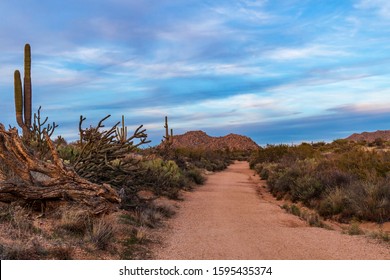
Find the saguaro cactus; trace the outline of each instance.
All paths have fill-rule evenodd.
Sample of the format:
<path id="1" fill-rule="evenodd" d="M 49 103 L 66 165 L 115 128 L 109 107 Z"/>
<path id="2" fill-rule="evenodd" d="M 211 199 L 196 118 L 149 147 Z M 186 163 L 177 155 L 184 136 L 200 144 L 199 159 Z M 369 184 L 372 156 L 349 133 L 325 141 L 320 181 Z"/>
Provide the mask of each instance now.
<path id="1" fill-rule="evenodd" d="M 127 127 L 125 126 L 124 115 L 122 115 L 122 127 L 117 127 L 117 132 L 116 137 L 117 135 L 117 140 L 122 143 L 125 143 L 127 140 Z"/>
<path id="2" fill-rule="evenodd" d="M 25 44 L 24 55 L 24 112 L 25 124 L 29 127 L 31 127 L 32 111 L 32 94 L 31 73 L 31 48 L 29 44 Z"/>
<path id="3" fill-rule="evenodd" d="M 166 140 L 162 142 L 168 143 L 172 143 L 173 139 L 173 129 L 170 129 L 170 135 L 169 133 L 168 118 L 169 117 L 165 116 L 165 126 L 164 124 L 165 132 L 165 136 L 162 137 Z"/>
<path id="4" fill-rule="evenodd" d="M 14 94 L 15 102 L 16 118 L 18 125 L 22 128 L 23 134 L 24 139 L 30 139 L 31 129 L 32 103 L 32 96 L 31 73 L 31 48 L 29 44 L 26 44 L 24 51 L 24 86 L 22 91 L 22 87 L 21 76 L 19 70 L 14 71 Z"/>
<path id="5" fill-rule="evenodd" d="M 165 116 L 165 126 L 164 124 L 165 132 L 165 137 L 164 135 L 165 142 L 169 142 L 169 137 L 170 139 L 169 132 L 168 122 L 168 118 L 169 117 Z"/>

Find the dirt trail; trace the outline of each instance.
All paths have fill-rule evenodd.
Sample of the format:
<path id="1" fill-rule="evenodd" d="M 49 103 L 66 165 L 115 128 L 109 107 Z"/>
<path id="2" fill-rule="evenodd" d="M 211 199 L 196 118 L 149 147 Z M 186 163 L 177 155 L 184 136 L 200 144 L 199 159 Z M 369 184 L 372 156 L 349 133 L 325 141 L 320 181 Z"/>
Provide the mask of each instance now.
<path id="1" fill-rule="evenodd" d="M 194 192 L 186 194 L 184 202 L 180 203 L 180 208 L 176 216 L 168 222 L 168 229 L 165 228 L 162 238 L 162 243 L 156 250 L 156 259 L 253 259 L 390 259 L 390 250 L 389 246 L 362 236 L 350 236 L 334 231 L 309 226 L 297 217 L 286 213 L 275 203 L 263 199 L 255 192 L 259 179 L 255 177 L 246 162 L 236 162 L 226 170 L 209 176 L 207 183 Z"/>

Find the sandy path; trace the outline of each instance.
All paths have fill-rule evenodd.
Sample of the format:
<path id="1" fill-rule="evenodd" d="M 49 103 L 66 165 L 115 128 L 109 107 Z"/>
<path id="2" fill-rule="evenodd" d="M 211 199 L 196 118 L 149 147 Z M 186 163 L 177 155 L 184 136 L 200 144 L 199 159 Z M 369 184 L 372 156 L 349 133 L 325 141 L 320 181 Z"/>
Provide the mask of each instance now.
<path id="1" fill-rule="evenodd" d="M 390 259 L 390 247 L 361 236 L 351 236 L 320 228 L 308 227 L 305 222 L 290 214 L 285 213 L 278 205 L 260 198 L 256 191 L 256 180 L 246 162 L 237 162 L 229 167 L 226 171 L 210 175 L 206 184 L 194 192 L 186 194 L 185 201 L 181 203 L 176 217 L 168 221 L 168 229 L 164 229 L 161 246 L 156 249 L 156 259 L 319 259 Z"/>

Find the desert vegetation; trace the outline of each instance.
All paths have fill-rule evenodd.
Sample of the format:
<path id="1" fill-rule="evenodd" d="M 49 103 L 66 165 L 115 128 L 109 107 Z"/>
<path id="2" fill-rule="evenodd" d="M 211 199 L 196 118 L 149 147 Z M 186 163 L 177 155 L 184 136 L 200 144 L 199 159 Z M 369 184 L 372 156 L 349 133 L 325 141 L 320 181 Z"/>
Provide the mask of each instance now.
<path id="1" fill-rule="evenodd" d="M 340 139 L 330 143 L 304 143 L 295 146 L 281 145 L 270 145 L 260 149 L 253 154 L 250 160 L 250 165 L 263 179 L 267 180 L 269 190 L 275 196 L 280 199 L 284 198 L 303 205 L 315 210 L 324 218 L 331 218 L 341 222 L 360 221 L 371 221 L 379 223 L 388 222 L 390 218 L 390 152 L 388 151 L 389 143 L 384 141 L 366 142 L 356 142 Z"/>
<path id="2" fill-rule="evenodd" d="M 60 125 L 42 116 L 42 107 L 33 115 L 32 108 L 31 47 L 27 44 L 25 48 L 23 85 L 20 72 L 16 70 L 14 76 L 15 117 L 21 133 L 14 126 L 7 129 L 0 122 L 0 259 L 150 259 L 149 245 L 155 242 L 152 232 L 175 214 L 175 201 L 181 199 L 183 191 L 190 191 L 198 185 L 204 184 L 207 174 L 223 170 L 235 160 L 248 160 L 251 166 L 262 178 L 267 180 L 270 192 L 278 198 L 284 198 L 303 205 L 316 211 L 302 211 L 295 206 L 285 205 L 284 209 L 318 226 L 324 226 L 319 217 L 330 218 L 340 221 L 355 221 L 364 220 L 382 223 L 390 220 L 390 160 L 389 143 L 379 138 L 373 142 L 338 140 L 329 144 L 323 143 L 303 144 L 296 146 L 278 145 L 261 148 L 249 138 L 233 134 L 222 137 L 211 137 L 201 131 L 188 132 L 183 135 L 175 135 L 166 118 L 164 124 L 165 132 L 160 145 L 153 147 L 144 147 L 150 142 L 145 128 L 141 124 L 132 132 L 128 132 L 125 115 L 115 125 L 106 127 L 106 122 L 111 116 L 107 115 L 96 124 L 87 123 L 87 118 L 80 114 L 79 125 L 75 129 L 79 136 L 78 140 L 69 143 L 61 136 L 51 140 L 56 128 Z M 352 225 L 351 232 L 359 232 Z"/>
<path id="3" fill-rule="evenodd" d="M 106 127 L 105 123 L 110 115 L 103 117 L 96 125 L 90 124 L 86 126 L 87 118 L 81 115 L 78 128 L 79 140 L 69 143 L 59 135 L 55 140 L 50 139 L 58 125 L 42 116 L 41 106 L 36 113 L 32 114 L 31 49 L 30 44 L 25 44 L 24 79 L 16 69 L 14 77 L 16 119 L 22 133 L 19 135 L 17 128 L 7 129 L 0 123 L 0 259 L 85 259 L 104 258 L 115 259 L 119 258 L 144 259 L 150 257 L 146 245 L 152 240 L 150 230 L 162 225 L 163 220 L 174 215 L 175 210 L 170 201 L 180 199 L 182 190 L 190 191 L 195 185 L 202 185 L 205 181 L 205 173 L 222 170 L 228 166 L 231 161 L 232 153 L 181 148 L 173 147 L 173 130 L 168 130 L 168 118 L 165 117 L 166 134 L 158 147 L 145 147 L 149 142 L 146 131 L 141 124 L 134 132 L 128 133 L 124 117 L 111 127 Z"/>

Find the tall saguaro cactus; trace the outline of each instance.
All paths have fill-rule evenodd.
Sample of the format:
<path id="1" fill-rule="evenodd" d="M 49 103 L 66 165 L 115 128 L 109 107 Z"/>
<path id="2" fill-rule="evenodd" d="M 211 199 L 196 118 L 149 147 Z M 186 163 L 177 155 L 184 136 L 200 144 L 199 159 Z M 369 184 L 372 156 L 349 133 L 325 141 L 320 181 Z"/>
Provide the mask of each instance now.
<path id="1" fill-rule="evenodd" d="M 164 126 L 165 130 L 165 134 L 164 138 L 166 143 L 167 142 L 168 143 L 169 141 L 169 137 L 170 139 L 169 134 L 168 119 L 167 115 L 166 117 L 165 115 L 165 124 Z"/>
<path id="2" fill-rule="evenodd" d="M 25 44 L 24 55 L 24 108 L 25 124 L 29 127 L 31 127 L 32 111 L 32 94 L 31 73 L 31 48 L 29 44 Z"/>
<path id="3" fill-rule="evenodd" d="M 165 132 L 165 136 L 163 138 L 165 139 L 165 143 L 172 143 L 173 139 L 173 129 L 170 129 L 170 135 L 169 133 L 168 118 L 169 117 L 165 116 L 165 126 L 164 124 Z"/>
<path id="4" fill-rule="evenodd" d="M 15 102 L 16 118 L 18 125 L 22 128 L 23 134 L 24 139 L 30 139 L 31 129 L 32 105 L 32 96 L 31 73 L 31 48 L 29 44 L 26 44 L 24 51 L 24 85 L 22 90 L 21 76 L 19 70 L 16 70 L 14 74 L 14 94 Z"/>

